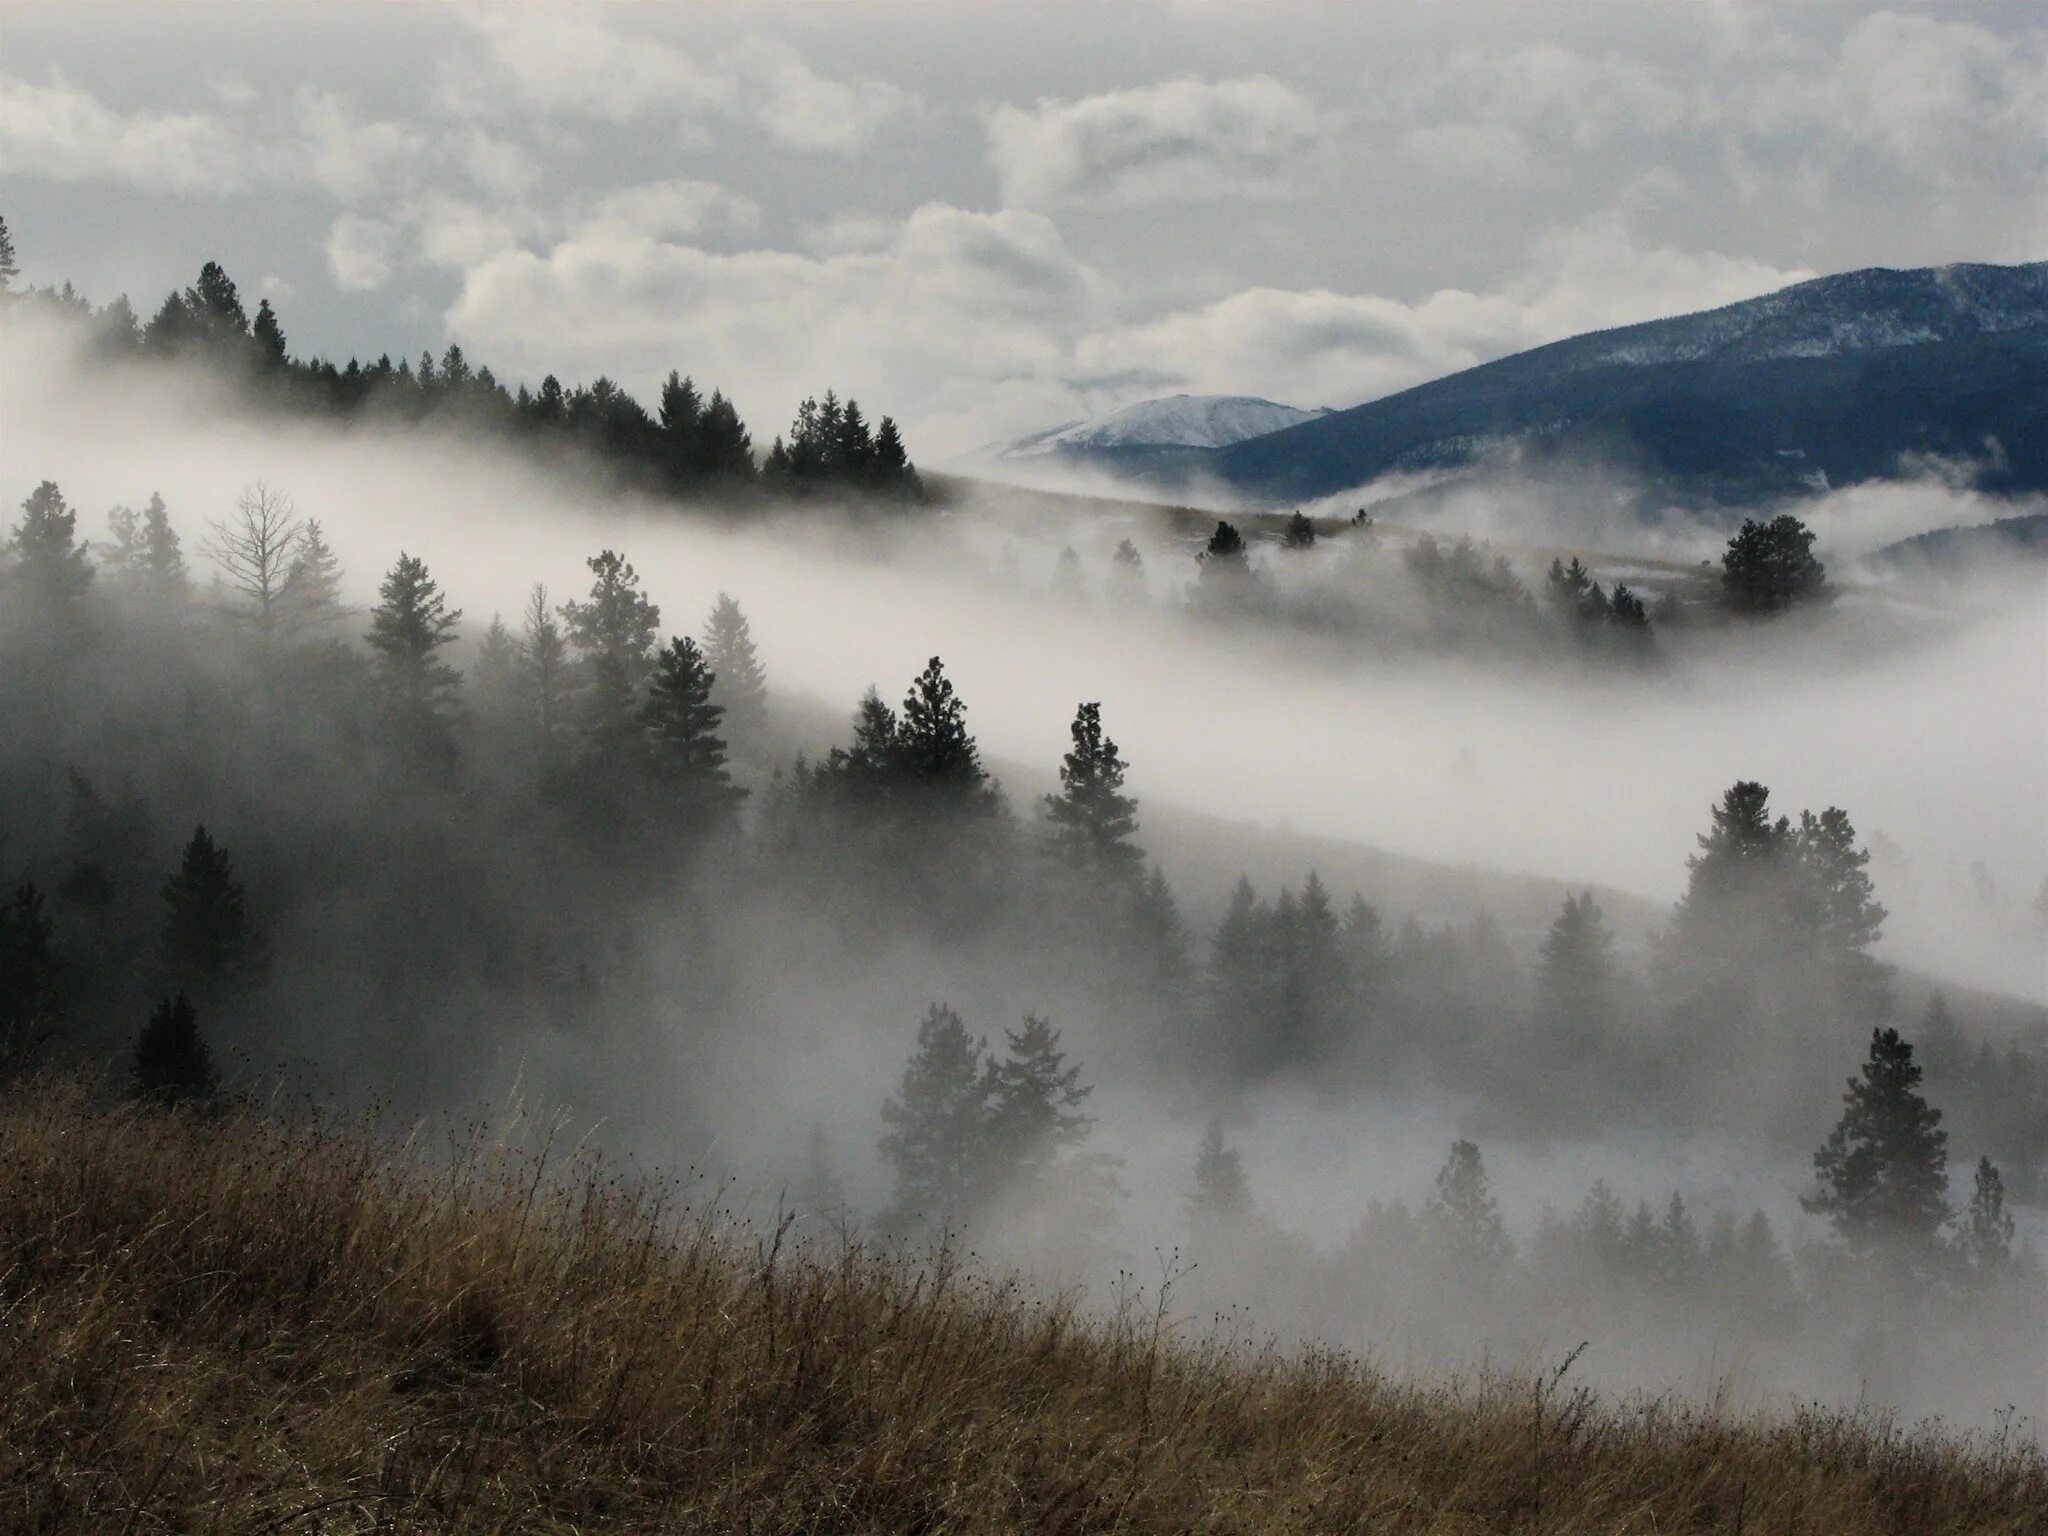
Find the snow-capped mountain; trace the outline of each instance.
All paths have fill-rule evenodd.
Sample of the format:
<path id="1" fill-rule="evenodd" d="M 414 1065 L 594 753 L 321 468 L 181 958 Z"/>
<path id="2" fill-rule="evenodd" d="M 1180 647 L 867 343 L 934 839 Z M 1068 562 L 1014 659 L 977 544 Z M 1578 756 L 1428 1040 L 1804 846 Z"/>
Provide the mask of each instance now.
<path id="1" fill-rule="evenodd" d="M 1178 394 L 1139 402 L 1113 411 L 1030 434 L 995 448 L 990 456 L 1012 460 L 1053 454 L 1086 455 L 1105 450 L 1172 448 L 1220 448 L 1310 420 L 1326 411 L 1304 409 L 1255 397 Z"/>
<path id="2" fill-rule="evenodd" d="M 1816 279 L 1725 308 L 1575 337 L 1475 367 L 1398 394 L 1216 449 L 1190 450 L 1148 472 L 1159 480 L 1228 485 L 1248 500 L 1280 506 L 1357 487 L 1392 471 L 1456 472 L 1511 451 L 1529 462 L 1567 465 L 1588 455 L 1627 462 L 1640 481 L 1680 500 L 1741 503 L 1900 474 L 1902 465 L 1931 455 L 1984 464 L 1983 488 L 2008 492 L 2048 489 L 2048 262 L 2010 266 L 1958 265 L 1912 270 L 1871 269 Z"/>

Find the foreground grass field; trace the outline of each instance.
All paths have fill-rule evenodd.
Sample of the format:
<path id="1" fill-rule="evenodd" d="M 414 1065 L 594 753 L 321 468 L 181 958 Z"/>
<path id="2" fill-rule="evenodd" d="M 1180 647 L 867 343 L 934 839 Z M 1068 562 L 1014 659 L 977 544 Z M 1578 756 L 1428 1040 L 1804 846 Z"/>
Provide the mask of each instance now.
<path id="1" fill-rule="evenodd" d="M 481 1135 L 449 1157 L 248 1113 L 214 1119 L 104 1105 L 76 1084 L 0 1089 L 0 1530 L 105 1532 L 610 1531 L 831 1533 L 1158 1532 L 1907 1533 L 2048 1531 L 2048 1466 L 2031 1443 L 1949 1441 L 1821 1412 L 1752 1423 L 1672 1410 L 1614 1411 L 1555 1387 L 1501 1382 L 1456 1393 L 1396 1385 L 1336 1356 L 1292 1357 L 1183 1340 L 1154 1313 L 1095 1321 L 948 1267 L 901 1265 L 841 1241 L 812 1246 L 666 1210 L 660 1196 L 581 1167 L 498 1151 Z"/>

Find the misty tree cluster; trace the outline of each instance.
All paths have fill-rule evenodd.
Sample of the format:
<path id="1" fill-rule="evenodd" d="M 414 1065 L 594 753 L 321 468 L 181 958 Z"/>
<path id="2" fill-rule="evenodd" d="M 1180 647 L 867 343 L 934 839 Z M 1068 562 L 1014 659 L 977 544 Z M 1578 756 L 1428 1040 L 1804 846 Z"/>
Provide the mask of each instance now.
<path id="1" fill-rule="evenodd" d="M 1730 539 L 1718 580 L 1677 566 L 1651 572 L 1641 590 L 1619 575 L 1605 583 L 1582 555 L 1558 556 L 1533 580 L 1506 556 L 1467 535 L 1448 540 L 1423 532 L 1393 543 L 1363 508 L 1350 519 L 1315 521 L 1297 510 L 1259 532 L 1249 520 L 1219 520 L 1194 553 L 1195 578 L 1184 590 L 1152 594 L 1141 554 L 1128 538 L 1119 543 L 1096 578 L 1071 544 L 1060 551 L 1042 594 L 1062 607 L 1099 603 L 1109 610 L 1128 611 L 1156 601 L 1210 622 L 1277 626 L 1315 648 L 1394 656 L 1468 653 L 1489 658 L 1536 656 L 1640 668 L 1660 658 L 1659 633 L 1738 623 L 1826 598 L 1822 565 L 1811 553 L 1814 534 L 1790 514 L 1746 525 Z"/>
<path id="2" fill-rule="evenodd" d="M 172 291 L 145 321 L 123 296 L 97 310 L 68 284 L 14 296 L 72 318 L 89 331 L 96 356 L 107 362 L 142 359 L 198 361 L 213 367 L 256 404 L 301 415 L 426 421 L 502 434 L 540 448 L 578 447 L 628 483 L 663 494 L 701 494 L 733 502 L 764 488 L 917 503 L 925 493 L 894 420 L 886 416 L 871 430 L 854 400 L 804 401 L 788 436 L 758 466 L 750 432 L 729 399 L 715 388 L 705 397 L 690 378 L 671 370 L 652 413 L 609 377 L 570 388 L 550 374 L 535 388 L 507 385 L 452 343 L 438 359 L 426 351 L 415 361 L 383 354 L 371 362 L 292 357 L 280 316 L 266 297 L 250 316 L 235 283 L 218 263 L 207 262 L 191 287 Z"/>

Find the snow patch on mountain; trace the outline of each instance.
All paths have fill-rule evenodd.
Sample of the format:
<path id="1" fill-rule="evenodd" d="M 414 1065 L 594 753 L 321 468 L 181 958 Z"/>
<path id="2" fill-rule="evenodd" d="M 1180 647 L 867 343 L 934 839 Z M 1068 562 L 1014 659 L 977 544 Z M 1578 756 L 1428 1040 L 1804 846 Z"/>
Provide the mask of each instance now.
<path id="1" fill-rule="evenodd" d="M 1327 413 L 1327 409 L 1305 409 L 1249 396 L 1203 396 L 1179 394 L 1144 401 L 1096 417 L 1070 422 L 1019 438 L 994 450 L 999 458 L 1026 458 L 1059 453 L 1072 454 L 1107 449 L 1155 447 L 1218 448 L 1286 428 Z"/>

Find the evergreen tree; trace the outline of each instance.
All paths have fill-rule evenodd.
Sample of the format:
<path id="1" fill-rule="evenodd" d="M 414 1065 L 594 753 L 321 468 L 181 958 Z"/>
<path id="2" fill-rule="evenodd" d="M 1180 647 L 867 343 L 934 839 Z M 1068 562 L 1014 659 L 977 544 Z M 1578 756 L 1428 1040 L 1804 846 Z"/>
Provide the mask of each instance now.
<path id="1" fill-rule="evenodd" d="M 1613 1024 L 1614 969 L 1611 955 L 1613 937 L 1590 890 L 1576 897 L 1567 892 L 1563 907 L 1543 944 L 1539 988 L 1545 1022 L 1555 1034 L 1584 1051 L 1605 1037 Z"/>
<path id="2" fill-rule="evenodd" d="M 403 729 L 422 734 L 436 734 L 454 712 L 461 673 L 438 659 L 438 650 L 451 643 L 462 612 L 448 609 L 443 595 L 422 561 L 403 552 L 380 586 L 380 603 L 373 609 L 366 639 L 376 657 L 377 673 Z"/>
<path id="3" fill-rule="evenodd" d="M 714 695 L 725 712 L 725 719 L 735 731 L 754 729 L 764 722 L 766 714 L 766 681 L 745 615 L 733 598 L 721 591 L 706 624 L 704 653 L 716 680 Z"/>
<path id="4" fill-rule="evenodd" d="M 259 309 L 251 328 L 251 332 L 259 362 L 267 368 L 283 368 L 287 362 L 287 342 L 279 321 L 268 299 L 264 297 L 259 304 Z"/>
<path id="5" fill-rule="evenodd" d="M 7 581 L 39 605 L 56 609 L 76 602 L 85 592 L 93 576 L 85 545 L 76 538 L 76 517 L 54 482 L 45 480 L 22 502 L 23 514 L 7 545 L 17 561 Z"/>
<path id="6" fill-rule="evenodd" d="M 519 643 L 504 624 L 500 615 L 495 611 L 479 645 L 475 674 L 477 694 L 484 709 L 493 717 L 504 718 L 516 710 L 519 693 L 521 657 Z"/>
<path id="7" fill-rule="evenodd" d="M 1583 613 L 1594 584 L 1590 574 L 1580 559 L 1575 555 L 1568 565 L 1554 557 L 1547 574 L 1547 593 L 1552 606 L 1561 613 L 1577 616 Z"/>
<path id="8" fill-rule="evenodd" d="M 1891 1010 L 1888 968 L 1867 952 L 1879 936 L 1887 911 L 1876 899 L 1867 871 L 1869 853 L 1856 846 L 1854 829 L 1846 812 L 1831 806 L 1817 817 L 1803 810 L 1792 844 L 1800 877 L 1794 904 L 1801 932 L 1812 941 L 1818 957 L 1829 967 L 1842 1011 L 1872 1019 L 1886 1018 Z"/>
<path id="9" fill-rule="evenodd" d="M 717 734 L 724 711 L 712 701 L 713 676 L 695 641 L 678 636 L 658 655 L 655 674 L 640 717 L 648 739 L 650 760 L 665 799 L 692 827 L 721 822 L 732 814 L 748 791 L 733 784 L 726 763 L 726 745 Z"/>
<path id="10" fill-rule="evenodd" d="M 345 617 L 348 611 L 342 601 L 342 569 L 338 556 L 326 540 L 318 519 L 306 519 L 296 540 L 277 605 L 277 628 L 285 634 L 312 632 Z"/>
<path id="11" fill-rule="evenodd" d="M 209 1049 L 197 1027 L 194 1007 L 183 991 L 159 1001 L 136 1041 L 132 1061 L 132 1085 L 137 1096 L 164 1105 L 211 1106 L 218 1094 L 219 1082 Z"/>
<path id="12" fill-rule="evenodd" d="M 1225 1143 L 1220 1121 L 1212 1119 L 1205 1129 L 1198 1148 L 1195 1166 L 1195 1190 L 1189 1201 L 1189 1212 L 1197 1243 L 1215 1235 L 1226 1235 L 1243 1227 L 1253 1208 L 1239 1152 Z"/>
<path id="13" fill-rule="evenodd" d="M 536 583 L 531 590 L 523 617 L 521 644 L 523 666 L 533 718 L 543 739 L 553 739 L 565 725 L 564 699 L 566 686 L 567 642 L 555 620 L 545 585 Z"/>
<path id="14" fill-rule="evenodd" d="M 179 989 L 203 998 L 214 996 L 223 988 L 260 979 L 263 951 L 246 918 L 243 887 L 234 879 L 230 857 L 200 825 L 184 848 L 179 869 L 162 889 L 166 920 L 161 943 L 162 970 L 167 980 Z"/>
<path id="15" fill-rule="evenodd" d="M 1434 1195 L 1424 1214 L 1451 1261 L 1488 1270 L 1500 1268 L 1512 1258 L 1513 1246 L 1508 1237 L 1477 1144 L 1459 1139 L 1436 1178 Z"/>
<path id="16" fill-rule="evenodd" d="M 1290 550 L 1308 550 L 1316 544 L 1317 534 L 1313 524 L 1301 511 L 1295 511 L 1284 528 L 1282 539 L 1283 547 Z"/>
<path id="17" fill-rule="evenodd" d="M 202 268 L 195 286 L 186 290 L 185 305 L 200 334 L 215 345 L 243 343 L 249 335 L 249 323 L 235 285 L 218 262 L 208 261 Z"/>
<path id="18" fill-rule="evenodd" d="M 568 627 L 569 638 L 586 659 L 609 658 L 630 688 L 637 688 L 652 668 L 651 655 L 657 642 L 661 610 L 640 591 L 640 577 L 624 557 L 608 549 L 586 562 L 595 576 L 588 602 L 570 601 L 559 610 Z"/>
<path id="19" fill-rule="evenodd" d="M 1219 521 L 1199 558 L 1204 579 L 1229 579 L 1241 577 L 1249 572 L 1248 548 L 1241 534 L 1228 521 Z"/>
<path id="20" fill-rule="evenodd" d="M 1815 536 L 1797 517 L 1783 513 L 1764 524 L 1748 518 L 1730 540 L 1723 557 L 1722 603 L 1733 610 L 1765 613 L 1783 609 L 1823 596 L 1825 580 L 1824 564 L 1811 554 Z"/>
<path id="21" fill-rule="evenodd" d="M 1814 1158 L 1820 1192 L 1801 1201 L 1807 1210 L 1829 1216 L 1839 1236 L 1859 1255 L 1881 1249 L 1913 1257 L 1928 1254 L 1949 1211 L 1945 1202 L 1947 1133 L 1939 1128 L 1940 1112 L 1927 1105 L 1920 1092 L 1921 1068 L 1913 1062 L 1913 1048 L 1893 1029 L 1874 1030 L 1861 1078 L 1849 1080 L 1842 1117 Z"/>
<path id="22" fill-rule="evenodd" d="M 1080 1107 L 1093 1090 L 1080 1082 L 1080 1064 L 1068 1062 L 1060 1045 L 1060 1033 L 1044 1019 L 1027 1015 L 1020 1030 L 1006 1032 L 1007 1053 L 989 1075 L 989 1141 L 991 1154 L 1004 1180 L 1043 1180 L 1061 1151 L 1087 1139 L 1094 1122 Z"/>
<path id="23" fill-rule="evenodd" d="M 909 689 L 898 718 L 892 752 L 892 765 L 906 781 L 927 791 L 936 792 L 958 807 L 992 815 L 1000 803 L 979 758 L 978 746 L 964 724 L 966 707 L 945 675 L 942 660 L 934 655 Z"/>
<path id="24" fill-rule="evenodd" d="M 1048 596 L 1055 601 L 1071 605 L 1084 605 L 1088 598 L 1088 589 L 1078 552 L 1070 544 L 1062 549 L 1056 560 L 1048 589 Z"/>
<path id="25" fill-rule="evenodd" d="M 698 429 L 699 463 L 702 473 L 708 477 L 744 482 L 753 480 L 755 472 L 750 436 L 732 404 L 722 393 L 714 390 L 700 420 Z"/>
<path id="26" fill-rule="evenodd" d="M 1102 730 L 1099 702 L 1081 703 L 1070 729 L 1073 747 L 1063 758 L 1060 773 L 1061 791 L 1043 799 L 1053 829 L 1053 849 L 1077 868 L 1119 884 L 1134 878 L 1142 871 L 1143 851 L 1130 841 L 1137 829 L 1137 801 L 1122 793 L 1127 764 L 1118 754 L 1117 745 Z"/>
<path id="27" fill-rule="evenodd" d="M 1981 1157 L 1975 1173 L 1972 1197 L 1963 1215 L 1957 1238 L 1958 1251 L 1975 1275 L 1988 1276 L 2003 1272 L 2012 1262 L 2015 1220 L 2005 1207 L 2003 1184 L 1999 1171 L 1988 1157 Z"/>
<path id="28" fill-rule="evenodd" d="M 0 216 L 0 294 L 4 294 L 14 278 L 19 275 L 19 267 L 14 244 L 4 218 Z"/>
<path id="29" fill-rule="evenodd" d="M 1641 599 L 1625 585 L 1618 583 L 1614 589 L 1608 611 L 1609 618 L 1616 627 L 1625 631 L 1647 633 L 1650 628 L 1649 614 Z"/>
<path id="30" fill-rule="evenodd" d="M 179 537 L 170 524 L 161 494 L 153 493 L 143 513 L 137 561 L 132 575 L 140 590 L 152 601 L 165 606 L 181 604 L 187 596 L 189 581 Z"/>
<path id="31" fill-rule="evenodd" d="M 887 1128 L 878 1148 L 895 1173 L 894 1221 L 899 1227 L 921 1220 L 945 1224 L 971 1216 L 987 1192 L 985 1141 L 994 1074 L 984 1045 L 970 1036 L 956 1011 L 934 1003 L 919 1026 L 916 1048 L 897 1091 L 883 1106 L 882 1117 Z"/>
<path id="32" fill-rule="evenodd" d="M 1129 538 L 1120 541 L 1112 556 L 1107 591 L 1112 600 L 1120 606 L 1131 606 L 1144 602 L 1148 594 L 1141 554 Z"/>

